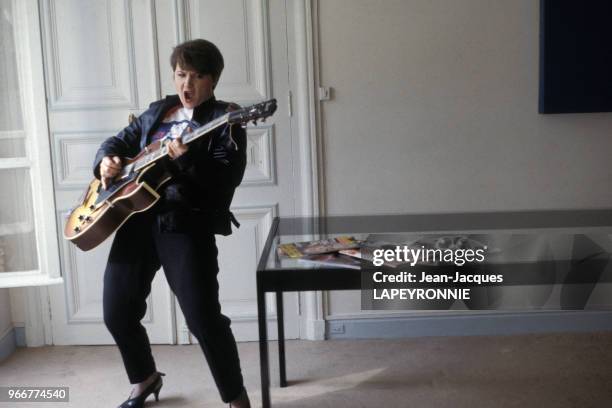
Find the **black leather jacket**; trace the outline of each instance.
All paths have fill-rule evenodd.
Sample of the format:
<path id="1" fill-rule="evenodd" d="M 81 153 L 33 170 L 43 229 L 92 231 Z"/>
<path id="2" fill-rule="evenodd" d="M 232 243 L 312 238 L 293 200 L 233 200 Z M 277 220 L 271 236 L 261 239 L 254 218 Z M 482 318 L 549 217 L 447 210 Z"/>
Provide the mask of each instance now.
<path id="1" fill-rule="evenodd" d="M 236 188 L 242 180 L 246 164 L 246 131 L 239 125 L 234 125 L 230 128 L 222 125 L 212 136 L 210 140 L 197 140 L 190 143 L 188 151 L 174 160 L 164 159 L 163 164 L 173 176 L 172 180 L 162 187 L 160 202 L 152 209 L 157 215 L 157 221 L 161 231 L 180 232 L 194 227 L 201 228 L 217 234 L 227 235 L 231 234 L 231 222 L 237 223 L 229 209 Z M 99 166 L 104 156 L 134 157 L 150 142 L 149 137 L 157 128 L 168 111 L 182 102 L 176 94 L 151 104 L 149 108 L 118 134 L 105 140 L 97 152 L 94 164 L 94 176 L 100 178 Z M 225 102 L 216 100 L 214 96 L 195 108 L 192 120 L 202 125 L 226 113 L 229 105 Z"/>

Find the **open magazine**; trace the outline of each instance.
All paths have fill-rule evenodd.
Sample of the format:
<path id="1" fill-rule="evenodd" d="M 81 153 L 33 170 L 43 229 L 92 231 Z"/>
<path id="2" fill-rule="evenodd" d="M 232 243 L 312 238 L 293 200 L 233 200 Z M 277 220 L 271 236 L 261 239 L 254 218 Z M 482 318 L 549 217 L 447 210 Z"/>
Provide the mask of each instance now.
<path id="1" fill-rule="evenodd" d="M 360 260 L 355 258 L 337 253 L 324 253 L 326 254 L 308 255 L 298 259 L 298 262 L 308 264 L 322 266 L 335 267 L 339 268 L 360 269 L 362 264 Z"/>
<path id="2" fill-rule="evenodd" d="M 412 246 L 423 235 L 419 234 L 370 234 L 365 240 L 360 242 L 359 248 L 340 250 L 339 253 L 345 255 L 371 262 L 373 261 L 373 254 L 375 250 L 380 249 L 384 250 L 389 249 L 393 250 L 398 246 Z M 383 260 L 383 266 L 391 268 L 395 268 L 404 263 L 399 261 L 389 261 Z"/>
<path id="3" fill-rule="evenodd" d="M 343 255 L 352 257 L 356 259 L 361 259 L 372 263 L 373 257 L 373 249 L 394 249 L 397 245 L 392 245 L 377 247 L 369 247 L 364 245 L 360 248 L 352 249 L 340 250 L 339 253 Z M 383 265 L 387 267 L 395 268 L 403 262 L 393 261 L 383 261 Z"/>
<path id="4" fill-rule="evenodd" d="M 339 237 L 321 240 L 301 242 L 282 244 L 278 245 L 278 251 L 280 256 L 286 256 L 292 258 L 301 258 L 307 255 L 313 255 L 334 252 L 345 249 L 355 248 L 359 247 L 359 242 L 354 237 L 348 236 Z"/>

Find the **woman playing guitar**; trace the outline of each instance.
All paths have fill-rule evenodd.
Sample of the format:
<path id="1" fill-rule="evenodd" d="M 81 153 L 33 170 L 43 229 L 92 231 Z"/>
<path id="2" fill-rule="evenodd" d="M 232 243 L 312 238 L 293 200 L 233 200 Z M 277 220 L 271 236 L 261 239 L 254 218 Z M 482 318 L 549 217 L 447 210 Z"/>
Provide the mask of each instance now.
<path id="1" fill-rule="evenodd" d="M 230 403 L 230 407 L 249 407 L 249 400 L 244 386 L 237 349 L 228 318 L 222 314 L 218 298 L 216 233 L 227 234 L 231 232 L 230 222 L 234 220 L 229 208 L 235 189 L 241 182 L 246 164 L 246 133 L 240 125 L 222 126 L 208 140 L 182 144 L 181 135 L 231 111 L 232 105 L 215 99 L 214 91 L 224 66 L 223 58 L 217 47 L 209 41 L 198 39 L 183 43 L 174 48 L 171 58 L 173 79 L 177 94 L 151 104 L 149 108 L 118 134 L 104 141 L 97 154 L 94 166 L 94 175 L 101 180 L 105 190 L 121 170 L 126 158 L 135 156 L 148 145 L 158 140 L 164 140 L 168 149 L 168 155 L 160 167 L 172 178 L 159 190 L 160 199 L 150 210 L 133 215 L 117 231 L 110 252 L 104 278 L 103 306 L 105 323 L 117 343 L 130 381 L 134 386 L 128 399 L 120 407 L 142 407 L 146 398 L 153 393 L 157 400 L 162 383 L 161 374 L 157 371 L 146 331 L 140 322 L 146 311 L 146 299 L 151 289 L 151 282 L 157 270 L 162 266 L 168 282 L 178 300 L 190 330 L 197 338 L 210 368 L 223 401 Z"/>

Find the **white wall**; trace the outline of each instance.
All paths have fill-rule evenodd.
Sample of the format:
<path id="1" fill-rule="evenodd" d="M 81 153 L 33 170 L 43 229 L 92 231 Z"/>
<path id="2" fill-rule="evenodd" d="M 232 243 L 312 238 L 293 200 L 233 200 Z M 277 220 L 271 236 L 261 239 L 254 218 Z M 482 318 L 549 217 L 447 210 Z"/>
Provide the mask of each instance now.
<path id="1" fill-rule="evenodd" d="M 320 46 L 320 84 L 333 87 L 333 99 L 322 103 L 326 206 L 328 214 L 448 212 L 492 210 L 609 208 L 612 204 L 612 168 L 609 161 L 612 150 L 612 113 L 545 115 L 537 114 L 538 90 L 539 2 L 534 0 L 384 0 L 320 0 L 319 4 Z M 358 294 L 353 292 L 331 292 L 328 299 L 328 318 L 361 314 Z"/>
<path id="2" fill-rule="evenodd" d="M 411 213 L 490 210 L 595 208 L 608 207 L 612 204 L 612 167 L 609 162 L 612 151 L 612 113 L 544 115 L 537 114 L 539 2 L 532 0 L 384 0 L 335 0 L 319 1 L 320 30 L 321 84 L 334 87 L 334 99 L 323 103 L 323 118 L 327 211 L 331 214 L 405 212 Z"/>

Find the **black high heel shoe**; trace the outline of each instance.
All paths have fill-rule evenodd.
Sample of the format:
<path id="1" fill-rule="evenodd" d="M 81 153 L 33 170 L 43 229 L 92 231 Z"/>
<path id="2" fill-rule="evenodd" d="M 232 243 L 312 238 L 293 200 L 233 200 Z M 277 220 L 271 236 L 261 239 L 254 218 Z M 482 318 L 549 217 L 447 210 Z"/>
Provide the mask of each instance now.
<path id="1" fill-rule="evenodd" d="M 232 408 L 232 402 L 236 401 L 237 402 L 243 404 L 243 406 L 249 407 L 250 408 L 250 403 L 248 395 L 246 389 L 243 387 L 242 391 L 236 399 L 229 403 L 229 407 Z"/>
<path id="2" fill-rule="evenodd" d="M 139 395 L 133 398 L 130 398 L 122 403 L 118 408 L 140 408 L 144 407 L 144 403 L 146 399 L 149 395 L 154 394 L 156 402 L 159 401 L 159 393 L 163 384 L 162 377 L 166 374 L 158 372 L 157 378 Z"/>

